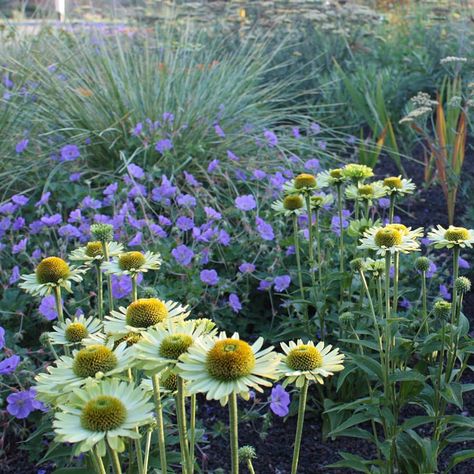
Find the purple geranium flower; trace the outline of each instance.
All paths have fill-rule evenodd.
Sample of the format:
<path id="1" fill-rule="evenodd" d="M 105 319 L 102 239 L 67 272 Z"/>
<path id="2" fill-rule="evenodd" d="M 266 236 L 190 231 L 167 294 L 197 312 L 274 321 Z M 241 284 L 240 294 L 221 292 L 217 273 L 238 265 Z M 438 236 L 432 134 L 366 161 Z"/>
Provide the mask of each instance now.
<path id="1" fill-rule="evenodd" d="M 42 298 L 39 308 L 39 313 L 43 316 L 48 320 L 55 320 L 57 317 L 57 311 L 56 306 L 55 299 L 54 295 L 49 295 Z"/>
<path id="2" fill-rule="evenodd" d="M 271 241 L 274 240 L 274 234 L 272 226 L 264 221 L 264 220 L 258 217 L 256 219 L 257 230 L 263 240 Z"/>
<path id="3" fill-rule="evenodd" d="M 235 200 L 235 204 L 237 208 L 238 209 L 242 211 L 249 211 L 256 208 L 257 205 L 253 195 L 244 195 L 242 196 L 238 196 Z"/>
<path id="4" fill-rule="evenodd" d="M 242 273 L 250 273 L 254 272 L 256 268 L 254 264 L 245 262 L 239 266 L 239 271 Z"/>
<path id="5" fill-rule="evenodd" d="M 28 238 L 23 238 L 25 239 L 21 239 L 18 243 L 13 245 L 12 248 L 12 254 L 17 254 L 22 252 L 26 249 L 27 241 L 28 243 Z"/>
<path id="6" fill-rule="evenodd" d="M 6 358 L 0 362 L 0 375 L 8 375 L 14 372 L 19 364 L 21 360 L 19 356 L 17 355 L 13 355 L 11 356 Z"/>
<path id="7" fill-rule="evenodd" d="M 242 308 L 242 306 L 239 297 L 235 294 L 233 293 L 229 295 L 229 305 L 235 313 L 239 313 L 239 312 Z"/>
<path id="8" fill-rule="evenodd" d="M 4 328 L 0 326 L 0 349 L 4 349 L 3 348 L 5 345 L 5 330 Z"/>
<path id="9" fill-rule="evenodd" d="M 209 164 L 207 170 L 208 173 L 212 173 L 219 167 L 220 161 L 217 159 L 213 159 Z"/>
<path id="10" fill-rule="evenodd" d="M 177 247 L 171 251 L 172 255 L 179 264 L 186 266 L 190 264 L 194 256 L 194 253 L 190 248 L 183 244 L 182 244 Z"/>
<path id="11" fill-rule="evenodd" d="M 187 231 L 191 230 L 194 226 L 194 221 L 192 218 L 185 216 L 180 216 L 177 220 L 176 222 L 176 226 L 182 231 Z"/>
<path id="12" fill-rule="evenodd" d="M 465 269 L 469 269 L 470 267 L 470 266 L 469 262 L 461 257 L 458 258 L 459 268 Z"/>
<path id="13" fill-rule="evenodd" d="M 71 144 L 69 145 L 65 145 L 65 146 L 61 148 L 60 155 L 60 160 L 64 162 L 69 161 L 73 161 L 80 157 L 80 153 L 79 148 L 75 145 Z"/>
<path id="14" fill-rule="evenodd" d="M 23 419 L 28 417 L 30 413 L 36 410 L 47 411 L 46 407 L 43 403 L 36 399 L 36 390 L 32 388 L 31 389 L 10 394 L 7 398 L 7 410 L 10 415 L 14 416 L 19 419 Z"/>
<path id="15" fill-rule="evenodd" d="M 214 127 L 215 133 L 221 138 L 225 138 L 225 136 L 226 136 L 224 131 L 219 124 L 215 124 Z"/>
<path id="16" fill-rule="evenodd" d="M 276 135 L 273 131 L 267 130 L 264 131 L 264 136 L 267 143 L 270 148 L 275 147 L 278 143 L 278 139 Z"/>
<path id="17" fill-rule="evenodd" d="M 273 283 L 269 281 L 265 280 L 261 280 L 259 284 L 258 289 L 260 291 L 264 291 L 269 290 L 272 286 Z"/>
<path id="18" fill-rule="evenodd" d="M 167 151 L 171 150 L 173 148 L 173 144 L 171 140 L 169 139 L 163 139 L 158 141 L 155 145 L 155 150 L 159 152 L 160 154 L 164 154 Z"/>
<path id="19" fill-rule="evenodd" d="M 145 174 L 143 169 L 139 166 L 132 163 L 127 166 L 127 170 L 130 175 L 131 176 L 137 179 L 140 179 L 144 178 Z"/>
<path id="20" fill-rule="evenodd" d="M 131 294 L 132 288 L 132 281 L 130 276 L 126 275 L 117 276 L 112 274 L 112 293 L 115 298 L 120 299 L 125 297 Z M 140 284 L 143 279 L 142 273 L 139 273 L 137 279 L 137 283 Z"/>
<path id="21" fill-rule="evenodd" d="M 439 292 L 443 299 L 447 300 L 451 300 L 451 295 L 448 290 L 446 286 L 447 285 L 442 284 L 440 285 L 439 286 Z"/>
<path id="22" fill-rule="evenodd" d="M 284 276 L 279 276 L 274 279 L 274 287 L 277 292 L 281 292 L 286 290 L 289 286 L 291 282 L 291 277 L 288 275 L 282 275 Z"/>
<path id="23" fill-rule="evenodd" d="M 18 265 L 17 265 L 13 267 L 11 275 L 9 279 L 9 284 L 12 285 L 18 282 L 20 278 L 20 270 Z"/>
<path id="24" fill-rule="evenodd" d="M 142 245 L 143 233 L 141 232 L 137 232 L 135 235 L 128 243 L 129 246 L 140 246 Z"/>
<path id="25" fill-rule="evenodd" d="M 17 144 L 15 148 L 16 153 L 19 154 L 26 150 L 27 146 L 28 146 L 29 140 L 25 138 L 19 142 Z"/>
<path id="26" fill-rule="evenodd" d="M 284 389 L 282 385 L 279 384 L 272 388 L 270 407 L 273 413 L 274 413 L 278 416 L 283 417 L 289 414 L 290 397 L 289 393 Z"/>
<path id="27" fill-rule="evenodd" d="M 331 220 L 331 229 L 335 234 L 339 236 L 340 234 L 340 220 L 338 215 L 334 215 Z M 342 210 L 342 225 L 343 229 L 347 228 L 349 226 L 349 222 L 347 219 L 350 215 L 351 214 L 349 210 Z"/>
<path id="28" fill-rule="evenodd" d="M 208 219 L 211 220 L 218 220 L 222 218 L 222 217 L 221 213 L 220 213 L 211 207 L 204 207 L 204 210 Z"/>
<path id="29" fill-rule="evenodd" d="M 202 282 L 208 285 L 213 286 L 217 284 L 219 280 L 218 273 L 214 270 L 209 270 L 205 269 L 200 272 L 200 278 Z"/>

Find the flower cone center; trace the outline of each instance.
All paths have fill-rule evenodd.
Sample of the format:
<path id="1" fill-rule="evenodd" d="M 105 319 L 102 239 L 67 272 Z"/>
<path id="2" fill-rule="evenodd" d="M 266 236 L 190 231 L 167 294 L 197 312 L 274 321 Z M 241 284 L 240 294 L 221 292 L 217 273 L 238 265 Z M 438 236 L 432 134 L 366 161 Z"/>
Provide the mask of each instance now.
<path id="1" fill-rule="evenodd" d="M 101 256 L 103 256 L 103 252 L 102 243 L 98 241 L 93 241 L 95 242 L 91 242 L 87 243 L 85 254 L 89 257 L 93 258 Z"/>
<path id="2" fill-rule="evenodd" d="M 287 356 L 286 361 L 287 365 L 293 370 L 307 371 L 315 369 L 322 366 L 323 359 L 319 351 L 315 347 L 308 345 L 300 345 L 289 352 Z"/>
<path id="3" fill-rule="evenodd" d="M 402 234 L 398 230 L 390 228 L 385 228 L 377 231 L 374 238 L 375 243 L 379 247 L 385 247 L 389 248 L 398 245 L 402 244 Z"/>
<path id="4" fill-rule="evenodd" d="M 160 300 L 156 298 L 151 298 L 145 299 L 139 299 L 128 306 L 126 314 L 126 321 L 127 325 L 138 328 L 147 328 L 155 325 L 165 320 L 168 315 L 168 311 L 166 305 Z"/>
<path id="5" fill-rule="evenodd" d="M 445 231 L 445 239 L 451 242 L 467 240 L 469 237 L 469 233 L 467 229 L 462 227 L 451 227 Z"/>
<path id="6" fill-rule="evenodd" d="M 70 272 L 69 266 L 63 259 L 56 257 L 49 257 L 42 260 L 38 265 L 36 269 L 36 275 L 38 283 L 42 284 L 51 283 L 58 283 L 59 280 L 67 278 Z"/>
<path id="7" fill-rule="evenodd" d="M 304 173 L 295 177 L 294 181 L 295 189 L 311 188 L 315 188 L 316 186 L 316 179 L 313 175 Z"/>
<path id="8" fill-rule="evenodd" d="M 237 339 L 228 338 L 215 343 L 214 347 L 207 353 L 206 366 L 209 374 L 214 378 L 220 381 L 233 381 L 250 374 L 255 366 L 255 357 L 251 347 L 248 343 Z"/>
<path id="9" fill-rule="evenodd" d="M 73 372 L 80 378 L 93 377 L 99 372 L 105 373 L 115 368 L 118 364 L 117 357 L 111 349 L 101 345 L 91 345 L 79 351 L 74 358 L 73 367 Z"/>
<path id="10" fill-rule="evenodd" d="M 295 196 L 289 196 L 285 197 L 283 201 L 283 205 L 286 210 L 296 210 L 301 208 L 304 206 L 304 202 L 301 196 L 297 195 L 293 195 Z"/>
<path id="11" fill-rule="evenodd" d="M 186 352 L 193 342 L 193 338 L 187 334 L 173 334 L 164 338 L 160 345 L 159 351 L 159 355 L 162 357 L 175 360 L 179 358 L 179 356 Z"/>
<path id="12" fill-rule="evenodd" d="M 401 189 L 403 186 L 401 178 L 397 177 L 387 177 L 389 178 L 385 178 L 383 182 L 385 186 L 391 189 Z"/>
<path id="13" fill-rule="evenodd" d="M 139 269 L 143 265 L 144 265 L 146 260 L 144 255 L 140 252 L 136 251 L 132 251 L 121 255 L 118 262 L 119 268 L 123 271 L 127 271 Z"/>
<path id="14" fill-rule="evenodd" d="M 78 322 L 74 322 L 69 324 L 65 330 L 65 337 L 68 342 L 75 343 L 79 342 L 83 339 L 88 336 L 89 333 L 86 326 L 82 323 Z"/>
<path id="15" fill-rule="evenodd" d="M 127 414 L 124 404 L 116 397 L 102 395 L 87 402 L 82 411 L 80 420 L 83 428 L 91 431 L 102 432 L 113 430 L 121 426 L 125 421 Z"/>

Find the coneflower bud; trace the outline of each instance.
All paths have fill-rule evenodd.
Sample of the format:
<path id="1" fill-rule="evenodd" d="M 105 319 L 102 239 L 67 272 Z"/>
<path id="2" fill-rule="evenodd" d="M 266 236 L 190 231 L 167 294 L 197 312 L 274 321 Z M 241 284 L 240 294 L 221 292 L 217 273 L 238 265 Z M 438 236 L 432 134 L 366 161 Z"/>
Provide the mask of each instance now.
<path id="1" fill-rule="evenodd" d="M 447 319 L 449 316 L 451 312 L 451 308 L 452 306 L 450 302 L 443 300 L 439 300 L 437 301 L 436 301 L 433 308 L 433 312 L 436 318 L 441 319 Z"/>
<path id="2" fill-rule="evenodd" d="M 430 261 L 427 257 L 418 257 L 415 262 L 415 267 L 418 271 L 423 272 L 424 272 L 428 271 L 431 262 Z"/>
<path id="3" fill-rule="evenodd" d="M 339 320 L 340 324 L 344 326 L 348 326 L 353 323 L 354 319 L 354 316 L 352 312 L 344 312 L 339 315 Z"/>
<path id="4" fill-rule="evenodd" d="M 104 224 L 100 223 L 91 225 L 90 230 L 94 240 L 102 242 L 109 242 L 113 240 L 113 226 L 109 224 Z"/>
<path id="5" fill-rule="evenodd" d="M 463 294 L 469 292 L 471 288 L 471 282 L 468 278 L 464 277 L 458 277 L 455 281 L 454 288 L 455 286 L 455 290 L 457 293 L 461 293 Z"/>
<path id="6" fill-rule="evenodd" d="M 350 264 L 351 269 L 355 272 L 358 272 L 362 270 L 364 266 L 364 263 L 362 258 L 356 258 L 351 261 Z"/>
<path id="7" fill-rule="evenodd" d="M 239 462 L 242 463 L 250 461 L 256 458 L 256 452 L 254 447 L 247 445 L 246 446 L 242 446 L 238 451 Z"/>

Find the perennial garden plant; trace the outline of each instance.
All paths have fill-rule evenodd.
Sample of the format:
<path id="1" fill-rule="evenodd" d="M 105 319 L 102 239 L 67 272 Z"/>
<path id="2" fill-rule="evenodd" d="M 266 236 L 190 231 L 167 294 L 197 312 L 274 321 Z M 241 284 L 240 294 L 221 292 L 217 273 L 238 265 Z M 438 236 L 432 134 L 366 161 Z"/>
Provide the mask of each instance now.
<path id="1" fill-rule="evenodd" d="M 35 39 L 16 42 L 13 48 L 26 54 L 21 62 L 12 56 L 5 59 L 0 139 L 9 149 L 0 168 L 3 198 L 0 207 L 0 350 L 0 399 L 4 432 L 0 449 L 10 457 L 19 441 L 30 462 L 23 472 L 121 474 L 218 472 L 355 472 L 393 474 L 469 472 L 474 458 L 474 419 L 470 414 L 473 344 L 466 301 L 472 285 L 468 273 L 474 233 L 453 210 L 465 150 L 445 153 L 457 167 L 455 180 L 448 184 L 449 224 L 434 217 L 425 228 L 417 226 L 412 204 L 423 195 L 416 177 L 374 166 L 380 156 L 404 164 L 394 133 L 398 111 L 388 111 L 381 83 L 377 89 L 379 121 L 366 116 L 374 135 L 393 133 L 371 155 L 368 148 L 313 118 L 297 105 L 302 96 L 292 95 L 299 82 L 268 82 L 287 68 L 274 65 L 286 47 L 266 55 L 275 38 L 253 42 L 241 37 L 235 53 L 220 53 L 216 42 L 203 47 L 207 35 L 160 28 L 153 33 L 132 29 L 123 37 L 107 28 L 76 32 L 71 28 L 41 32 Z M 280 427 L 286 434 L 275 449 L 283 453 L 278 457 L 261 446 Z M 347 446 L 329 459 L 315 455 L 319 446 Z M 441 135 L 436 124 L 425 123 L 425 134 Z M 445 134 L 457 133 L 458 114 Z M 463 108 L 464 128 L 469 131 L 468 107 Z M 56 46 L 45 51 L 47 39 Z"/>

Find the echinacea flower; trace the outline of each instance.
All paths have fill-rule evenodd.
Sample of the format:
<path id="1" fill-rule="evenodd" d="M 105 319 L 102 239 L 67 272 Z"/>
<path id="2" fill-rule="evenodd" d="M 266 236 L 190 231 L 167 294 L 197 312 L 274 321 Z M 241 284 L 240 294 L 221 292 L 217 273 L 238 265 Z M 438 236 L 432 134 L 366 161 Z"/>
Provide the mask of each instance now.
<path id="1" fill-rule="evenodd" d="M 321 188 L 339 186 L 347 179 L 343 172 L 343 168 L 336 168 L 328 171 L 324 171 L 316 175 L 318 185 Z"/>
<path id="2" fill-rule="evenodd" d="M 397 253 L 408 253 L 419 250 L 420 245 L 417 239 L 422 236 L 423 232 L 422 228 L 412 230 L 400 224 L 390 224 L 383 227 L 372 227 L 366 231 L 360 241 L 359 249 L 367 249 L 374 250 L 378 256 L 385 256 L 387 252 L 392 254 Z"/>
<path id="3" fill-rule="evenodd" d="M 391 176 L 393 177 L 388 177 L 383 180 L 383 184 L 386 189 L 386 193 L 389 195 L 401 195 L 412 194 L 416 188 L 415 184 L 413 183 L 411 179 L 402 178 L 401 176 Z"/>
<path id="4" fill-rule="evenodd" d="M 357 185 L 352 184 L 347 187 L 345 191 L 346 198 L 356 201 L 365 202 L 371 202 L 377 199 L 381 198 L 386 195 L 386 187 L 380 181 L 376 181 L 369 184 L 363 184 L 359 182 Z"/>
<path id="5" fill-rule="evenodd" d="M 438 224 L 437 228 L 428 233 L 428 238 L 434 246 L 436 248 L 450 248 L 457 247 L 463 248 L 467 247 L 471 248 L 474 241 L 474 230 L 461 227 L 449 226 L 447 230 Z"/>
<path id="6" fill-rule="evenodd" d="M 137 433 L 136 428 L 153 422 L 152 411 L 153 406 L 149 401 L 149 396 L 142 390 L 128 383 L 113 379 L 103 381 L 96 385 L 74 391 L 67 403 L 59 406 L 60 410 L 55 415 L 55 419 L 53 423 L 57 441 L 77 444 L 74 451 L 76 455 L 89 451 L 96 447 L 99 456 L 104 456 L 106 452 L 106 443 L 117 452 L 122 452 L 125 448 L 124 438 L 137 439 L 141 436 Z"/>
<path id="7" fill-rule="evenodd" d="M 19 284 L 20 287 L 32 295 L 44 296 L 50 293 L 54 288 L 59 287 L 65 288 L 69 292 L 71 292 L 71 281 L 79 282 L 83 279 L 81 275 L 85 270 L 69 266 L 67 262 L 58 257 L 47 257 L 40 262 L 36 268 L 35 273 L 21 276 L 24 281 Z"/>
<path id="8" fill-rule="evenodd" d="M 317 189 L 319 184 L 315 176 L 311 174 L 307 173 L 303 173 L 298 175 L 290 181 L 284 184 L 283 189 L 285 194 L 288 195 L 300 194 L 307 195 L 308 193 L 312 193 Z"/>
<path id="9" fill-rule="evenodd" d="M 373 170 L 371 167 L 362 164 L 352 163 L 348 163 L 342 170 L 342 175 L 347 178 L 357 183 L 361 183 L 374 175 Z"/>
<path id="10" fill-rule="evenodd" d="M 91 344 L 79 350 L 75 350 L 72 357 L 62 356 L 54 365 L 47 368 L 47 373 L 39 374 L 36 378 L 37 383 L 36 388 L 41 400 L 47 402 L 54 401 L 62 396 L 66 396 L 71 392 L 82 386 L 123 372 L 131 367 L 131 354 L 127 349 L 127 345 L 124 341 L 114 348 L 113 340 L 105 344 Z"/>
<path id="11" fill-rule="evenodd" d="M 188 382 L 187 389 L 190 394 L 197 393 L 206 393 L 207 400 L 218 399 L 223 406 L 227 403 L 230 394 L 239 394 L 247 400 L 251 389 L 262 392 L 261 386 L 271 387 L 271 382 L 265 379 L 275 379 L 275 372 L 279 359 L 272 346 L 261 350 L 264 341 L 261 337 L 252 345 L 240 340 L 238 333 L 234 333 L 230 338 L 223 331 L 218 338 L 207 337 L 199 338 L 187 352 L 180 357 L 180 361 L 177 365 L 180 377 Z"/>
<path id="12" fill-rule="evenodd" d="M 161 265 L 161 257 L 159 253 L 153 253 L 148 251 L 144 253 L 137 251 L 132 251 L 123 253 L 111 261 L 103 263 L 103 267 L 106 273 L 118 275 L 126 275 L 135 276 L 141 273 L 147 272 L 149 270 L 158 270 Z"/>
<path id="13" fill-rule="evenodd" d="M 140 368 L 156 373 L 167 367 L 173 370 L 181 355 L 187 352 L 194 343 L 198 337 L 204 333 L 205 325 L 196 325 L 195 321 L 191 321 L 173 323 L 169 320 L 167 325 L 160 325 L 143 334 L 141 339 L 134 347 L 134 356 Z"/>
<path id="14" fill-rule="evenodd" d="M 175 322 L 183 320 L 189 316 L 188 307 L 172 301 L 163 301 L 157 298 L 142 298 L 133 302 L 126 308 L 121 306 L 118 311 L 112 311 L 110 315 L 105 316 L 104 326 L 106 333 L 114 335 L 126 334 L 130 332 L 142 332 L 161 323 L 171 321 Z"/>
<path id="15" fill-rule="evenodd" d="M 315 346 L 311 340 L 304 344 L 302 340 L 297 340 L 297 342 L 292 341 L 280 344 L 286 356 L 282 358 L 278 367 L 278 373 L 280 377 L 284 377 L 283 386 L 284 387 L 291 383 L 295 383 L 296 387 L 301 388 L 306 380 L 311 381 L 321 384 L 325 383 L 323 379 L 343 369 L 344 354 L 339 353 L 338 347 L 332 350 L 332 345 L 326 345 L 321 341 Z"/>
<path id="16" fill-rule="evenodd" d="M 318 211 L 330 205 L 333 201 L 333 195 L 331 194 L 327 194 L 320 193 L 310 197 L 311 210 L 316 211 Z"/>
<path id="17" fill-rule="evenodd" d="M 96 318 L 92 316 L 86 318 L 83 314 L 71 319 L 67 318 L 64 322 L 61 322 L 57 325 L 53 326 L 53 331 L 49 332 L 49 339 L 52 344 L 68 345 L 80 343 L 89 336 L 101 331 L 102 327 L 102 323 Z"/>
<path id="18" fill-rule="evenodd" d="M 103 246 L 102 242 L 98 241 L 90 241 L 85 246 L 78 248 L 71 252 L 70 257 L 69 257 L 71 261 L 80 261 L 86 264 L 100 263 L 104 260 Z M 108 251 L 109 257 L 115 257 L 123 253 L 123 246 L 121 243 L 113 242 L 108 242 Z"/>
<path id="19" fill-rule="evenodd" d="M 304 209 L 305 204 L 304 200 L 302 196 L 298 194 L 291 194 L 281 199 L 276 201 L 272 203 L 271 207 L 275 212 L 276 214 L 280 214 L 288 217 L 294 215 L 300 215 Z"/>

